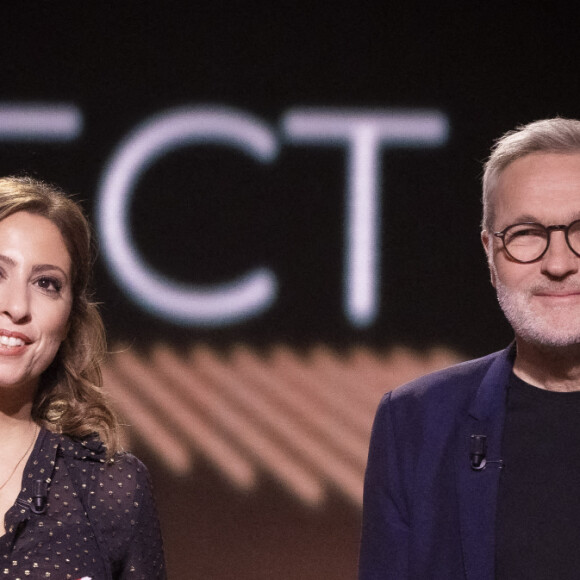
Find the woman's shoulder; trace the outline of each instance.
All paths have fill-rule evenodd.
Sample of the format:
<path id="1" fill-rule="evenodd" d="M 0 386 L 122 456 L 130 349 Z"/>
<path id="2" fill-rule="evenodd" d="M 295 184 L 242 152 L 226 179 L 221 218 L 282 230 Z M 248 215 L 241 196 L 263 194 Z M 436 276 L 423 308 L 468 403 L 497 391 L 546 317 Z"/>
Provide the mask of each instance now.
<path id="1" fill-rule="evenodd" d="M 108 457 L 107 448 L 97 433 L 92 433 L 82 438 L 74 437 L 64 434 L 58 434 L 50 433 L 50 436 L 59 448 L 59 454 L 65 457 L 111 464 L 124 464 L 144 467 L 143 463 L 134 455 L 129 451 L 124 450 L 114 453 L 112 457 Z"/>
<path id="2" fill-rule="evenodd" d="M 63 461 L 79 496 L 89 511 L 99 515 L 108 517 L 114 529 L 123 521 L 128 525 L 142 518 L 151 508 L 154 503 L 149 472 L 143 463 L 134 454 L 127 452 L 116 453 L 111 459 L 107 457 L 106 449 L 95 435 L 81 440 L 62 435 L 58 436 L 60 461 Z M 126 519 L 127 514 L 132 518 Z M 102 526 L 107 526 L 101 521 Z"/>
<path id="3" fill-rule="evenodd" d="M 107 488 L 109 492 L 113 489 L 125 489 L 133 487 L 135 491 L 144 486 L 149 487 L 149 474 L 145 465 L 134 455 L 127 451 L 118 452 L 108 458 L 107 449 L 96 433 L 80 439 L 64 435 L 54 435 L 58 449 L 57 454 L 71 465 L 79 468 L 79 475 L 84 474 L 83 479 L 89 478 L 93 481 L 99 481 L 97 488 L 101 490 Z"/>
<path id="4" fill-rule="evenodd" d="M 147 468 L 140 459 L 128 451 L 117 453 L 109 460 L 104 463 L 104 468 L 103 472 L 109 481 L 113 480 L 117 485 L 125 488 L 133 487 L 137 490 L 144 488 L 150 489 L 150 476 Z"/>
<path id="5" fill-rule="evenodd" d="M 84 461 L 90 461 L 104 464 L 107 460 L 107 449 L 96 433 L 87 436 L 83 438 L 77 438 L 64 434 L 58 434 L 50 433 L 49 438 L 53 440 L 50 442 L 58 447 L 58 455 L 68 459 L 74 459 Z"/>
<path id="6" fill-rule="evenodd" d="M 144 464 L 134 455 L 128 452 L 116 453 L 109 459 L 106 449 L 97 436 L 78 439 L 62 435 L 50 435 L 50 444 L 56 452 L 56 468 L 62 471 L 63 480 L 70 486 L 80 501 L 93 527 L 97 540 L 115 569 L 134 570 L 136 578 L 165 578 L 160 527 L 148 471 Z"/>

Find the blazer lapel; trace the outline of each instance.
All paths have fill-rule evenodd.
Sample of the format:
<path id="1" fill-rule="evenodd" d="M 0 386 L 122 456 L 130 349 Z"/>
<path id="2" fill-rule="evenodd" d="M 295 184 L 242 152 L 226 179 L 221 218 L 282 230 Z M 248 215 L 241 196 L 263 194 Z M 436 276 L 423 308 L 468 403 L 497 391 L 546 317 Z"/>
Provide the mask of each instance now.
<path id="1" fill-rule="evenodd" d="M 506 387 L 513 363 L 513 346 L 501 353 L 490 367 L 483 380 L 470 407 L 468 416 L 459 421 L 456 457 L 456 476 L 460 523 L 460 531 L 466 576 L 467 580 L 493 580 L 495 571 L 495 518 L 498 486 L 501 469 L 501 440 L 505 414 Z M 478 471 L 472 468 L 469 455 L 470 449 L 470 436 L 475 435 L 486 435 L 487 441 L 486 467 Z"/>

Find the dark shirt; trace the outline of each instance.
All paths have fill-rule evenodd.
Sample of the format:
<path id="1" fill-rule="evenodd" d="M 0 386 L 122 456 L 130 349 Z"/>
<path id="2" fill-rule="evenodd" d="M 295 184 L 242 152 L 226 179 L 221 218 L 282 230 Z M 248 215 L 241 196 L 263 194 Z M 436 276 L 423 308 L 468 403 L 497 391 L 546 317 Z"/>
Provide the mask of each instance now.
<path id="1" fill-rule="evenodd" d="M 578 525 L 580 516 L 580 392 L 550 392 L 528 384 L 512 374 L 509 385 L 506 416 L 502 444 L 502 457 L 505 463 L 500 479 L 496 525 L 496 580 L 531 580 L 580 579 L 580 548 Z"/>
<path id="2" fill-rule="evenodd" d="M 124 579 L 152 580 L 166 578 L 160 530 L 147 470 L 139 460 L 130 454 L 118 454 L 112 462 L 106 461 L 103 446 L 96 438 L 78 441 L 42 429 L 24 471 L 22 489 L 15 504 L 7 513 L 5 519 L 6 534 L 0 538 L 0 578 L 74 580 L 87 577 L 93 580 Z"/>

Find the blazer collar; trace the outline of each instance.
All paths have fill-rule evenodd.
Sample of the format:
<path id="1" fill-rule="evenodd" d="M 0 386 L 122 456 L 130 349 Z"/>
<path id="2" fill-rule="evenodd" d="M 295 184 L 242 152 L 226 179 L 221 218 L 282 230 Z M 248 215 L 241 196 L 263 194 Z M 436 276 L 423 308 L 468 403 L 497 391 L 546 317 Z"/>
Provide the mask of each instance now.
<path id="1" fill-rule="evenodd" d="M 468 415 L 459 420 L 456 456 L 456 477 L 459 508 L 460 530 L 466 576 L 467 580 L 493 580 L 495 572 L 495 519 L 498 487 L 501 468 L 501 440 L 505 415 L 505 407 L 507 386 L 515 355 L 515 345 L 513 344 L 505 350 L 497 354 L 480 384 L 469 408 Z M 487 463 L 484 469 L 479 471 L 472 469 L 469 455 L 470 447 L 470 437 L 474 434 L 487 436 Z"/>
<path id="2" fill-rule="evenodd" d="M 481 383 L 477 390 L 469 409 L 469 414 L 473 419 L 484 421 L 491 419 L 505 412 L 505 397 L 509 376 L 512 370 L 516 353 L 516 346 L 514 341 L 508 347 L 495 355 L 495 359 L 490 366 Z"/>

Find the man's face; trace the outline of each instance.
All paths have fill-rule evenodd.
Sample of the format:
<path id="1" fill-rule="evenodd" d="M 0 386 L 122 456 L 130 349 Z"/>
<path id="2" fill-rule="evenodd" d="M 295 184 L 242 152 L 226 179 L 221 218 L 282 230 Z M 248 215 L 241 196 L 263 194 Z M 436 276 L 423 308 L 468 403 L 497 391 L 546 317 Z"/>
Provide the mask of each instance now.
<path id="1" fill-rule="evenodd" d="M 580 259 L 567 246 L 563 231 L 552 232 L 549 248 L 545 255 L 537 262 L 526 264 L 517 263 L 507 255 L 500 240 L 484 230 L 482 238 L 490 267 L 492 284 L 496 289 L 499 302 L 518 339 L 537 344 L 554 347 L 562 347 L 580 343 Z M 511 224 L 534 221 L 545 225 L 566 225 L 580 218 L 580 154 L 558 154 L 539 153 L 528 155 L 513 162 L 501 174 L 492 202 L 495 210 L 493 231 L 500 231 Z"/>

